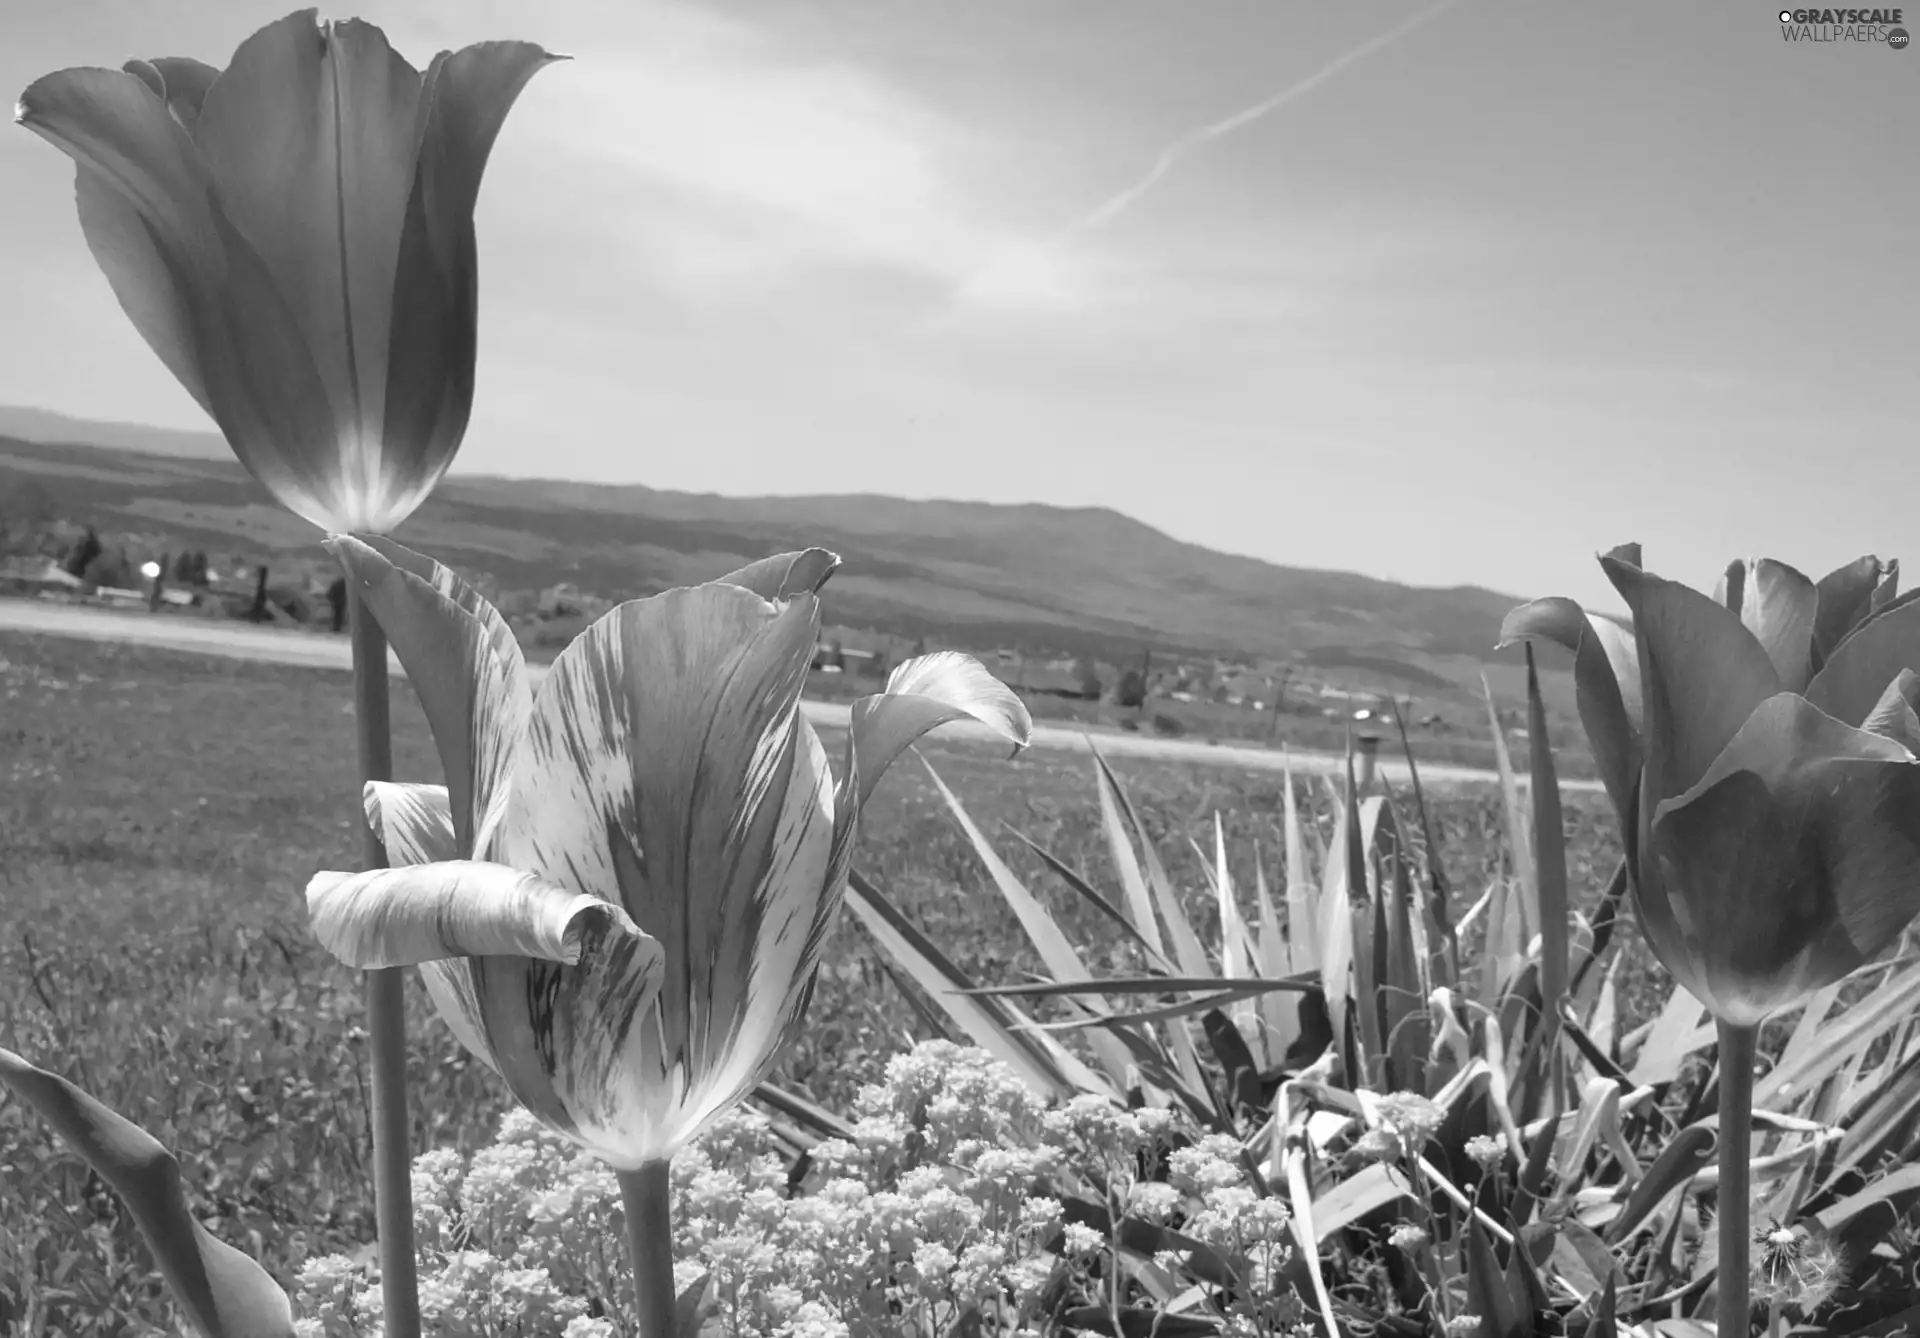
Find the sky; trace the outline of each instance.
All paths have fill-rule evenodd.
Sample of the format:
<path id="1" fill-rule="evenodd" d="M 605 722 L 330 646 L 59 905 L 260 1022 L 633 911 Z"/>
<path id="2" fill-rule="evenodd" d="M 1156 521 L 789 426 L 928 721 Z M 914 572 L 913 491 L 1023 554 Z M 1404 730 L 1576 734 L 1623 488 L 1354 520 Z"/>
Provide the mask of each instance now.
<path id="1" fill-rule="evenodd" d="M 481 350 L 472 424 L 454 472 L 573 478 L 732 494 L 851 493 L 1113 507 L 1180 538 L 1289 565 L 1349 569 L 1424 586 L 1470 583 L 1618 608 L 1593 555 L 1637 539 L 1652 570 L 1706 586 L 1732 557 L 1770 554 L 1817 575 L 1865 551 L 1920 560 L 1913 462 L 1920 348 L 1920 49 L 1785 41 L 1777 11 L 1759 3 L 1284 3 L 1280 0 L 518 0 L 367 0 L 323 15 L 372 19 L 415 64 L 472 40 L 514 36 L 574 57 L 535 76 L 495 146 L 479 201 Z M 207 423 L 122 316 L 79 234 L 68 159 L 22 128 L 0 131 L 0 402 L 176 428 Z M 185 54 L 222 65 L 245 34 L 286 12 L 286 0 L 68 0 L 9 6 L 0 87 L 66 66 Z"/>

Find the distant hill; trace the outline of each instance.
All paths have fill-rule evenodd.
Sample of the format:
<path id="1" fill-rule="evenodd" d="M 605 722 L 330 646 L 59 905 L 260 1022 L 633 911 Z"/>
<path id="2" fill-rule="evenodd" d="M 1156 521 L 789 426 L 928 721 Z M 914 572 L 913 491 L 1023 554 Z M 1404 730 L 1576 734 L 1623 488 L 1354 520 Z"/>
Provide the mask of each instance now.
<path id="1" fill-rule="evenodd" d="M 180 430 L 125 423 L 78 419 L 48 411 L 24 407 L 0 406 L 0 438 L 43 444 L 79 443 L 119 448 L 166 456 L 211 459 L 228 459 L 230 452 L 223 437 L 215 430 Z"/>
<path id="2" fill-rule="evenodd" d="M 1363 689 L 1462 699 L 1476 692 L 1483 667 L 1509 701 L 1517 696 L 1516 655 L 1491 655 L 1501 619 L 1519 598 L 1476 587 L 1420 588 L 1340 571 L 1283 567 L 1182 542 L 1111 509 L 903 500 L 886 496 L 732 497 L 563 481 L 454 477 L 395 536 L 512 590 L 571 582 L 586 591 L 623 599 L 707 578 L 770 552 L 817 543 L 841 553 L 846 563 L 831 585 L 830 616 L 837 623 L 985 648 L 1003 646 L 1130 661 L 1144 650 L 1296 662 L 1313 676 Z M 156 547 L 313 554 L 317 531 L 278 509 L 213 436 L 79 422 L 21 410 L 0 410 L 0 423 L 21 429 L 0 439 L 0 508 L 9 493 L 106 531 L 147 537 Z M 1555 671 L 1550 691 L 1557 707 L 1571 706 L 1563 674 Z M 114 443 L 78 445 L 81 433 Z"/>

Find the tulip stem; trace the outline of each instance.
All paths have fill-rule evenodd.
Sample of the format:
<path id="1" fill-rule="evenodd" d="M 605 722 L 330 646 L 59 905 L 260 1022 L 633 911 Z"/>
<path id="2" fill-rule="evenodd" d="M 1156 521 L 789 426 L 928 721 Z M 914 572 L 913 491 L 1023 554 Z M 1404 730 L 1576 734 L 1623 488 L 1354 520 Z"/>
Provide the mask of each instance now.
<path id="1" fill-rule="evenodd" d="M 380 1257 L 384 1332 L 391 1338 L 418 1338 L 421 1333 L 411 1199 L 410 1126 L 406 1096 L 407 1049 L 402 968 L 369 971 L 365 977 L 377 1235 Z M 350 607 L 359 767 L 363 781 L 391 780 L 392 768 L 387 643 L 381 628 L 355 592 Z M 363 826 L 365 859 L 368 869 L 386 867 L 386 853 L 378 832 Z"/>
<path id="2" fill-rule="evenodd" d="M 1750 1334 L 1750 1171 L 1752 1096 L 1758 1028 L 1741 1026 L 1719 1021 L 1719 1098 L 1717 1220 L 1719 1251 L 1716 1315 L 1720 1338 L 1747 1338 Z"/>
<path id="3" fill-rule="evenodd" d="M 672 1250 L 670 1161 L 658 1160 L 645 1163 L 636 1171 L 618 1171 L 631 1258 L 634 1271 L 639 1323 L 638 1338 L 677 1338 L 677 1309 Z"/>

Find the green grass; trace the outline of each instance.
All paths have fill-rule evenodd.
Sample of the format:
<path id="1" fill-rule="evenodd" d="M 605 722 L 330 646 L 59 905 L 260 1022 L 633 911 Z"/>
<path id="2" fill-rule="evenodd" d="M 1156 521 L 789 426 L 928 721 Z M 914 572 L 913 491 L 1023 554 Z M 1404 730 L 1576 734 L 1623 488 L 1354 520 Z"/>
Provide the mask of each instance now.
<path id="1" fill-rule="evenodd" d="M 255 1253 L 285 1283 L 308 1255 L 354 1248 L 372 1238 L 359 980 L 310 942 L 301 891 L 316 869 L 356 867 L 357 793 L 347 675 L 84 642 L 0 634 L 0 1042 L 73 1079 L 174 1147 L 185 1163 L 190 1199 L 216 1234 Z M 8 1101 L 0 1118 L 0 1334 L 170 1332 L 171 1312 L 130 1221 L 103 1187 L 28 1112 Z M 886 779 L 865 817 L 859 863 L 969 974 L 998 983 L 1038 968 L 1017 925 L 918 765 L 906 759 Z M 1036 751 L 1012 762 L 980 750 L 932 746 L 926 754 L 1018 872 L 1042 890 L 1097 971 L 1112 935 L 1004 832 L 1010 822 L 1106 887 L 1112 882 L 1086 757 Z M 806 1032 L 775 1078 L 838 1110 L 909 1038 L 911 1017 L 858 927 L 846 919 L 828 956 Z M 1188 835 L 1210 841 L 1212 812 L 1224 812 L 1236 875 L 1250 888 L 1255 843 L 1271 878 L 1278 869 L 1279 776 L 1131 760 L 1117 765 L 1201 922 L 1211 915 Z M 490 1141 L 506 1097 L 491 1073 L 463 1052 L 410 984 L 410 1096 L 417 1149 Z M 1491 789 L 1438 795 L 1439 839 L 1459 914 L 1500 872 L 1499 810 Z M 1619 854 L 1599 800 L 1571 796 L 1568 817 L 1575 906 L 1592 904 Z M 409 689 L 394 692 L 396 770 L 402 779 L 440 780 L 437 759 Z M 1622 996 L 1624 1023 L 1644 1015 L 1659 987 L 1637 944 Z"/>

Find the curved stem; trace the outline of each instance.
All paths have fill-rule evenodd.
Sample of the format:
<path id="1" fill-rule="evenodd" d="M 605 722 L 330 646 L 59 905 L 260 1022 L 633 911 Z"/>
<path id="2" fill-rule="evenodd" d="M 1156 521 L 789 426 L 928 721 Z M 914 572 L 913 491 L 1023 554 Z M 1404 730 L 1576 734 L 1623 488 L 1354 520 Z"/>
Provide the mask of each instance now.
<path id="1" fill-rule="evenodd" d="M 404 1008 L 404 979 L 400 967 L 368 972 L 365 977 L 377 1231 L 380 1256 L 384 1332 L 392 1338 L 418 1338 L 421 1333 L 411 1199 L 410 1130 L 406 1096 L 406 1042 Z M 350 606 L 359 766 L 363 781 L 392 779 L 387 646 L 382 630 L 355 593 Z M 369 869 L 386 867 L 386 853 L 377 833 L 364 826 L 365 861 Z"/>
<path id="2" fill-rule="evenodd" d="M 1751 1332 L 1750 1305 L 1750 1172 L 1753 1075 L 1758 1028 L 1719 1022 L 1719 1099 L 1717 1219 L 1719 1245 L 1717 1327 L 1721 1338 L 1748 1338 Z"/>
<path id="3" fill-rule="evenodd" d="M 643 1164 L 637 1171 L 616 1173 L 622 1196 L 631 1259 L 634 1271 L 640 1338 L 676 1338 L 677 1312 L 673 1264 L 670 1183 L 670 1162 L 664 1159 Z"/>

